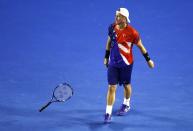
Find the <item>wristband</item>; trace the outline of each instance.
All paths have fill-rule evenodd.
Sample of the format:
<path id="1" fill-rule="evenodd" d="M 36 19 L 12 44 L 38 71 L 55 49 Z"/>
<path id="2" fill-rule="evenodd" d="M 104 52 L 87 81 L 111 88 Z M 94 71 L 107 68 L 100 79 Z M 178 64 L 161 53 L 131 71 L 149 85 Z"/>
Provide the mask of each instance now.
<path id="1" fill-rule="evenodd" d="M 108 50 L 106 50 L 105 54 L 105 58 L 107 58 L 108 59 L 110 55 L 110 51 Z"/>
<path id="2" fill-rule="evenodd" d="M 150 60 L 150 57 L 147 51 L 144 55 L 143 53 L 143 55 L 147 62 Z"/>

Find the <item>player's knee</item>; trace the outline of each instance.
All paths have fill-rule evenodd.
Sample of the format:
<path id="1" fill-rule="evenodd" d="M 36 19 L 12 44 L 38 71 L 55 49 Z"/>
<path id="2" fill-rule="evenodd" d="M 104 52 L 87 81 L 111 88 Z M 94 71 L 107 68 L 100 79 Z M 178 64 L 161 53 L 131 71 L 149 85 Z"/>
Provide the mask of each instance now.
<path id="1" fill-rule="evenodd" d="M 126 84 L 125 83 L 124 88 L 131 88 L 131 84 Z"/>
<path id="2" fill-rule="evenodd" d="M 109 91 L 110 93 L 114 93 L 116 90 L 116 85 L 109 85 Z"/>

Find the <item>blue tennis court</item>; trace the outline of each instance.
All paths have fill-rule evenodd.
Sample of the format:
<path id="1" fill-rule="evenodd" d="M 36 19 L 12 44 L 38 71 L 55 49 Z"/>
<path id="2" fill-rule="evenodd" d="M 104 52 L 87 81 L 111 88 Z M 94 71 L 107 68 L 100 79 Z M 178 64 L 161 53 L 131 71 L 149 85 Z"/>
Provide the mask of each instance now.
<path id="1" fill-rule="evenodd" d="M 63 0 L 43 0 L 39 1 L 35 0 L 0 0 L 0 91 L 1 95 L 0 100 L 0 131 L 11 131 L 15 130 L 24 131 L 118 131 L 193 131 L 193 43 L 193 1 L 189 0 L 157 0 L 140 1 L 130 0 L 111 1 L 89 0 L 78 1 L 74 0 L 67 1 Z M 107 70 L 103 63 L 104 56 L 109 24 L 113 23 L 115 12 L 119 7 L 126 7 L 130 12 L 131 25 L 135 27 L 139 32 L 144 45 L 148 51 L 155 64 L 155 69 L 148 68 L 145 60 L 138 48 L 134 47 L 133 51 L 135 60 L 133 68 L 132 81 L 132 85 L 133 93 L 131 99 L 131 110 L 128 115 L 121 117 L 115 115 L 115 111 L 119 108 L 123 98 L 123 88 L 118 86 L 115 104 L 113 108 L 113 122 L 110 124 L 103 124 L 105 110 L 106 106 L 107 80 Z M 74 95 L 70 100 L 64 103 L 54 103 L 48 107 L 44 112 L 38 112 L 39 108 L 51 99 L 52 92 L 56 85 L 64 82 L 70 83 L 74 90 Z"/>

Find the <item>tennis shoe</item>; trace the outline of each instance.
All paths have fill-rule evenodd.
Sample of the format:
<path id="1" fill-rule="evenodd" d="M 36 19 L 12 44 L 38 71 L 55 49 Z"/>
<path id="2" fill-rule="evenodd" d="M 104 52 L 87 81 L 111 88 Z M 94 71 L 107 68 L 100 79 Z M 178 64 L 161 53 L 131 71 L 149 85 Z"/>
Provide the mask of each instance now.
<path id="1" fill-rule="evenodd" d="M 107 113 L 105 114 L 104 123 L 107 124 L 111 123 L 111 115 Z"/>
<path id="2" fill-rule="evenodd" d="M 128 106 L 124 104 L 123 103 L 117 113 L 117 115 L 122 116 L 127 114 L 130 109 L 130 106 Z"/>

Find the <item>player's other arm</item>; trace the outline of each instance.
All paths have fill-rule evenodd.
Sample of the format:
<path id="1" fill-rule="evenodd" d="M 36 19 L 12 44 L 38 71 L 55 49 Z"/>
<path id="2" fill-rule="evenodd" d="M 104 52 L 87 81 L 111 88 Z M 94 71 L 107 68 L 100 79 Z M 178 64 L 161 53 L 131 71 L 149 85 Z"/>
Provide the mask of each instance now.
<path id="1" fill-rule="evenodd" d="M 147 62 L 149 67 L 152 68 L 154 68 L 154 63 L 151 59 L 146 49 L 142 43 L 142 42 L 140 39 L 137 44 L 137 46 L 140 50 Z"/>
<path id="2" fill-rule="evenodd" d="M 106 48 L 104 62 L 104 66 L 105 64 L 107 68 L 108 67 L 108 63 L 110 52 L 110 46 L 111 40 L 109 36 L 108 37 L 106 44 Z"/>

